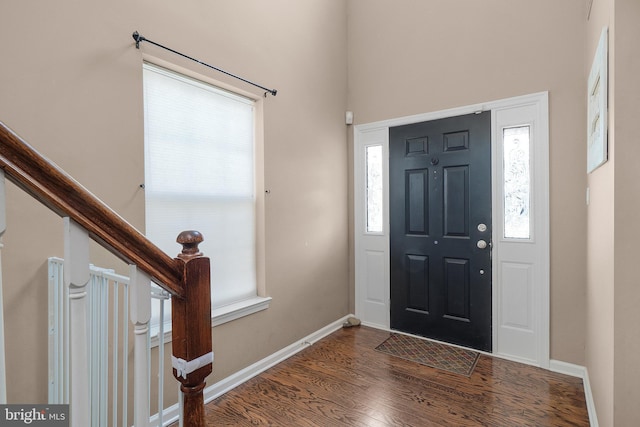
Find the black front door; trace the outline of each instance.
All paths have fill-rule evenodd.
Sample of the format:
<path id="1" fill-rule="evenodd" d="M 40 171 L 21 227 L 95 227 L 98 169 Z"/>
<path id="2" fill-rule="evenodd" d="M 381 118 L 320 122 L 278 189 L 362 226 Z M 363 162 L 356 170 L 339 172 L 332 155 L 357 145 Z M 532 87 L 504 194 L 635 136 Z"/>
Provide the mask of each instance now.
<path id="1" fill-rule="evenodd" d="M 490 112 L 479 113 L 390 128 L 390 222 L 391 328 L 406 332 L 491 352 L 491 181 Z"/>

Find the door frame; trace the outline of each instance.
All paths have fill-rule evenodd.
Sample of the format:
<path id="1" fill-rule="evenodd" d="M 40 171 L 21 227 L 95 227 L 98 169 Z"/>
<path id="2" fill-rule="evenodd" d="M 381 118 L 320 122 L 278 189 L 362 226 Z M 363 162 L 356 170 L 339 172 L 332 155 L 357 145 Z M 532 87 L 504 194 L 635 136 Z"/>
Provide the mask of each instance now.
<path id="1" fill-rule="evenodd" d="M 477 104 L 358 125 L 354 126 L 354 203 L 355 315 L 366 325 L 390 331 L 389 188 L 388 171 L 389 127 L 434 120 L 482 111 L 491 110 L 492 204 L 492 354 L 501 357 L 545 368 L 549 368 L 550 286 L 549 192 L 549 142 L 548 91 Z M 498 165 L 502 165 L 501 136 L 503 127 L 518 124 L 530 124 L 532 128 L 531 143 L 531 186 L 532 238 L 522 242 L 502 238 L 503 211 L 502 206 L 502 172 Z M 383 152 L 383 231 L 379 233 L 366 233 L 366 205 L 364 148 L 372 145 L 381 145 Z M 522 258 L 510 257 L 514 253 L 524 253 Z M 505 286 L 505 275 L 509 278 L 509 286 Z"/>

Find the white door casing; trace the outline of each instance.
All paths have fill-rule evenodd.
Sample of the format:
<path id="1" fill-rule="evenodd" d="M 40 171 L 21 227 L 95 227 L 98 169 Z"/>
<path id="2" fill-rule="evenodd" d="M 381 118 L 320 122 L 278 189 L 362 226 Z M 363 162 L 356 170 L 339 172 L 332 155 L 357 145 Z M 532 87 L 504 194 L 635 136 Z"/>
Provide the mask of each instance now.
<path id="1" fill-rule="evenodd" d="M 548 92 L 534 94 L 412 116 L 354 126 L 354 216 L 355 264 L 355 313 L 365 325 L 388 330 L 390 326 L 389 251 L 389 226 L 388 131 L 390 127 L 491 110 L 492 114 L 492 267 L 493 271 L 492 312 L 493 355 L 547 368 L 549 364 L 549 220 Z M 531 235 L 529 239 L 509 239 L 504 237 L 504 226 L 502 136 L 504 127 L 530 126 L 530 163 L 531 185 L 530 191 Z M 381 145 L 383 154 L 383 211 L 382 232 L 366 232 L 366 171 L 365 154 L 367 146 Z"/>

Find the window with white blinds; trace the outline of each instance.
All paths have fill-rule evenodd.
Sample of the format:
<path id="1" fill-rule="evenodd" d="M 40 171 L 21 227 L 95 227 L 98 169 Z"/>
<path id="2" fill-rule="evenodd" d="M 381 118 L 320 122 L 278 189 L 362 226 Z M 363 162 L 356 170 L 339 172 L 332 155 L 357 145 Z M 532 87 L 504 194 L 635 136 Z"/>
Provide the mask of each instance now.
<path id="1" fill-rule="evenodd" d="M 180 250 L 175 238 L 182 230 L 199 230 L 205 237 L 200 249 L 211 261 L 212 309 L 256 297 L 256 208 L 254 167 L 255 113 L 254 101 L 180 74 L 146 63 L 143 70 L 144 88 L 146 234 L 149 239 L 174 258 Z"/>

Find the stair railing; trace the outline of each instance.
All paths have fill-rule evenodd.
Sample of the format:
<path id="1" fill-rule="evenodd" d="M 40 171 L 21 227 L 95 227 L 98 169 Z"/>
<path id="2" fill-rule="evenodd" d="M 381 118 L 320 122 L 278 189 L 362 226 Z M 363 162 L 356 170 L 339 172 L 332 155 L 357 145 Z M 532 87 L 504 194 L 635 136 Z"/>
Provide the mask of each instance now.
<path id="1" fill-rule="evenodd" d="M 131 304 L 129 296 L 132 283 L 129 277 L 117 273 L 112 269 L 102 268 L 91 264 L 87 297 L 90 309 L 88 323 L 90 331 L 90 385 L 91 427 L 112 425 L 129 426 L 128 420 L 133 407 L 129 399 L 130 386 L 138 388 L 129 374 L 129 341 L 136 334 L 129 329 Z M 69 289 L 64 282 L 64 259 L 50 256 L 47 261 L 49 298 L 48 305 L 48 342 L 49 364 L 48 404 L 67 404 L 69 400 L 69 363 L 70 357 L 68 341 L 69 331 Z M 170 420 L 165 420 L 164 395 L 165 359 L 164 349 L 167 338 L 165 331 L 165 301 L 171 298 L 169 293 L 153 285 L 151 289 L 152 317 L 150 334 L 146 334 L 146 358 L 149 387 L 156 390 L 158 412 L 150 418 L 149 425 L 162 427 L 180 417 L 172 414 Z M 150 371 L 153 365 L 157 365 L 157 372 Z M 151 347 L 158 347 L 154 355 Z M 155 372 L 157 381 L 152 381 Z"/>
<path id="2" fill-rule="evenodd" d="M 180 382 L 183 395 L 183 426 L 204 426 L 204 405 L 203 392 L 206 377 L 211 373 L 213 360 L 211 334 L 210 279 L 209 259 L 200 252 L 198 246 L 204 239 L 198 231 L 185 231 L 179 234 L 177 240 L 183 247 L 182 252 L 173 260 L 137 230 L 55 164 L 44 157 L 0 121 L 0 166 L 6 178 L 65 219 L 65 281 L 69 288 L 71 372 L 71 387 L 70 406 L 72 426 L 83 427 L 90 425 L 90 406 L 86 400 L 88 395 L 88 349 L 86 325 L 86 287 L 89 280 L 89 237 L 130 265 L 132 307 L 131 318 L 136 336 L 134 360 L 135 385 L 143 385 L 134 389 L 135 427 L 148 425 L 149 415 L 147 369 L 144 364 L 146 339 L 150 317 L 149 285 L 152 280 L 172 295 L 172 342 L 174 377 Z"/>

